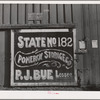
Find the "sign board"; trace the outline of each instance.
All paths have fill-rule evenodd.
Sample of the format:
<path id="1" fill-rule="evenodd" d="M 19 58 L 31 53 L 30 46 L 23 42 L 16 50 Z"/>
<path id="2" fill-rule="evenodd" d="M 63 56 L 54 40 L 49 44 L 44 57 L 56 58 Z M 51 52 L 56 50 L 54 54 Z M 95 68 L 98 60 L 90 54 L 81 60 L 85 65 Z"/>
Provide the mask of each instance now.
<path id="1" fill-rule="evenodd" d="M 73 32 L 70 32 L 69 29 L 23 29 L 19 30 L 11 30 L 11 86 L 52 86 L 67 85 L 75 82 L 75 77 L 74 58 L 74 38 Z"/>

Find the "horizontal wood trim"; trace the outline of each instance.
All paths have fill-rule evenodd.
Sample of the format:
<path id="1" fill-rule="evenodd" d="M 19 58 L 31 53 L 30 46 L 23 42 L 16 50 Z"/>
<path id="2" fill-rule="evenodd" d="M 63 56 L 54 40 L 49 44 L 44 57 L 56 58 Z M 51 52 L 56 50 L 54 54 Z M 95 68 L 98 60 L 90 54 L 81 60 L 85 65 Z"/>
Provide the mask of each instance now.
<path id="1" fill-rule="evenodd" d="M 27 25 L 7 25 L 9 26 L 5 25 L 0 26 L 0 30 L 13 29 L 19 29 L 32 28 L 34 29 L 39 28 L 39 29 L 44 28 L 42 29 L 47 28 L 54 28 L 52 29 L 57 28 L 75 28 L 75 25 L 73 24 L 56 24 L 50 25 L 52 24 L 48 25 L 49 24 L 45 25 L 40 25 L 42 24 L 38 25 L 33 24 L 35 25 L 29 25 L 25 24 Z"/>

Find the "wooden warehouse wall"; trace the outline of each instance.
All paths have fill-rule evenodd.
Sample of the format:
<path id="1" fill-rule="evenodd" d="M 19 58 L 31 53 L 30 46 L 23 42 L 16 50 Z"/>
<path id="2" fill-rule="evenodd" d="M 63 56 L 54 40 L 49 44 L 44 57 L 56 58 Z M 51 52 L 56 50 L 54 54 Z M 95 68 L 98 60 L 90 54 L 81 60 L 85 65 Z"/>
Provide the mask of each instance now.
<path id="1" fill-rule="evenodd" d="M 84 68 L 89 69 L 86 71 L 84 71 L 85 84 L 86 83 L 90 84 L 90 82 L 93 86 L 94 84 L 96 85 L 100 85 L 100 5 L 84 5 L 83 9 L 84 21 L 84 32 L 86 37 L 87 45 L 88 53 L 84 55 Z M 98 46 L 98 48 L 92 48 L 92 40 L 97 40 Z"/>
<path id="2" fill-rule="evenodd" d="M 100 43 L 99 39 L 100 35 L 99 36 L 100 27 L 99 29 L 100 23 L 100 10 L 99 12 L 100 5 L 82 5 L 60 4 L 0 4 L 0 26 L 10 25 L 15 26 L 16 25 L 40 24 L 53 25 L 58 24 L 56 25 L 68 23 L 73 23 L 76 25 L 77 33 L 77 37 L 76 35 L 77 40 L 76 43 L 78 49 L 78 40 L 80 40 L 84 38 L 86 36 L 87 43 L 88 53 L 84 55 L 79 55 L 78 69 L 82 70 L 82 73 L 80 73 L 81 79 L 81 83 L 84 84 L 90 83 L 91 84 L 100 84 L 100 78 L 99 80 L 100 73 L 99 75 L 100 70 L 99 65 L 99 57 L 100 59 L 99 52 L 100 54 L 99 49 L 92 49 L 91 45 L 91 41 L 93 38 L 93 40 L 97 39 Z M 42 12 L 43 14 L 43 19 L 44 20 L 35 22 L 36 21 L 28 21 L 28 13 L 32 13 L 33 12 L 39 13 Z M 3 75 L 0 75 L 0 84 L 1 84 L 5 83 L 1 81 L 4 81 L 4 68 L 8 66 L 4 66 L 4 60 L 0 62 L 0 70 L 3 69 L 3 71 L 1 70 L 0 71 L 0 73 Z M 3 49 L 2 52 L 0 50 L 0 55 L 2 54 L 4 58 L 5 55 L 4 52 L 5 51 L 4 44 L 4 33 L 0 32 L 0 45 Z M 3 35 L 3 37 L 2 38 L 2 33 Z M 88 67 L 88 71 L 87 69 Z"/>
<path id="3" fill-rule="evenodd" d="M 42 12 L 44 14 L 43 19 L 40 23 L 39 21 L 38 24 L 55 24 L 68 23 L 66 22 L 70 23 L 72 22 L 72 18 L 71 5 L 63 5 L 57 4 L 59 5 L 53 4 L 54 5 L 46 4 L 0 4 L 0 24 L 9 25 L 9 24 L 12 25 L 18 25 L 18 24 L 22 25 L 26 24 L 30 24 L 30 22 L 28 22 L 28 13 L 34 13 L 32 12 L 38 13 Z M 31 23 L 33 24 L 34 23 L 35 25 L 35 22 Z"/>

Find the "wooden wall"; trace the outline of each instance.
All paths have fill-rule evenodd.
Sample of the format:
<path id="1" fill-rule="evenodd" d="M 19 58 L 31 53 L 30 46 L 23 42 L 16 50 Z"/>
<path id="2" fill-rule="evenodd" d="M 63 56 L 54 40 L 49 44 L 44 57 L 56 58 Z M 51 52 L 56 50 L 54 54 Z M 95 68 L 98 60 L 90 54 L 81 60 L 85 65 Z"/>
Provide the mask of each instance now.
<path id="1" fill-rule="evenodd" d="M 40 23 L 39 21 L 38 24 L 57 24 L 57 23 L 59 24 L 69 22 L 69 23 L 72 22 L 72 18 L 71 15 L 72 17 L 71 9 L 71 5 L 63 5 L 57 4 L 59 5 L 53 4 L 54 5 L 46 4 L 0 4 L 0 22 L 1 26 L 3 24 L 7 25 L 11 24 L 14 25 L 21 24 L 19 25 L 29 24 L 28 19 L 28 13 L 32 13 L 33 12 L 38 13 L 42 12 L 44 15 L 43 19 Z"/>
<path id="2" fill-rule="evenodd" d="M 57 25 L 64 24 L 73 23 L 76 25 L 77 33 L 76 38 L 77 50 L 78 48 L 78 41 L 84 39 L 82 38 L 86 37 L 87 45 L 88 52 L 86 54 L 82 55 L 78 55 L 79 59 L 77 68 L 81 70 L 83 72 L 81 73 L 80 74 L 81 80 L 81 84 L 85 84 L 87 85 L 92 84 L 92 85 L 96 84 L 96 85 L 100 84 L 100 70 L 99 65 L 100 65 L 99 61 L 100 55 L 99 57 L 100 53 L 99 47 L 98 49 L 93 49 L 91 45 L 91 41 L 96 39 L 98 40 L 98 44 L 100 47 L 100 34 L 99 36 L 100 30 L 100 10 L 100 5 L 83 5 L 77 4 L 79 5 L 63 4 L 0 4 L 0 26 L 10 25 L 14 26 L 21 25 L 41 24 L 42 25 Z M 28 21 L 28 13 L 32 13 L 33 12 L 38 13 L 42 12 L 43 14 L 43 19 L 40 21 Z M 1 34 L 5 34 L 1 32 L 0 33 L 0 46 L 4 48 L 4 38 L 1 37 Z M 2 84 L 2 82 L 1 81 L 4 80 L 4 72 L 3 70 L 1 77 L 0 75 L 0 84 Z M 1 68 L 3 69 L 8 66 L 4 66 L 4 61 L 2 62 L 0 62 L 0 70 Z M 5 56 L 4 52 L 0 52 L 1 55 L 2 53 L 3 57 Z M 2 40 L 3 42 L 1 42 Z"/>
<path id="3" fill-rule="evenodd" d="M 85 37 L 86 37 L 87 45 L 88 53 L 84 55 L 84 68 L 88 68 L 87 72 L 85 69 L 84 74 L 85 83 L 88 83 L 88 85 L 90 84 L 99 86 L 100 84 L 100 5 L 85 5 L 83 6 L 84 24 L 84 28 L 83 26 Z M 92 40 L 97 40 L 98 42 L 98 48 L 92 48 Z"/>

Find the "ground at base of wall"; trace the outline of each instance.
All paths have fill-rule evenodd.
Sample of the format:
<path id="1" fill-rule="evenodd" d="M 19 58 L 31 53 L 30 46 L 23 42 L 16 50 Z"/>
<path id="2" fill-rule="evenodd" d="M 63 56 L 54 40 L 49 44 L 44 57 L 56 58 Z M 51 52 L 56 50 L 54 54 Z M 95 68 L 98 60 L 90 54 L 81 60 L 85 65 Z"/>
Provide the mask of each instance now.
<path id="1" fill-rule="evenodd" d="M 24 90 L 24 91 L 28 90 L 39 91 L 37 90 L 42 91 L 49 91 L 47 90 L 52 91 L 100 91 L 100 86 L 99 88 L 97 87 L 1 87 L 0 90 Z"/>
<path id="2" fill-rule="evenodd" d="M 50 90 L 50 91 L 54 90 L 53 91 L 59 90 L 57 91 L 81 91 L 82 89 L 78 87 L 12 87 L 10 88 L 6 87 L 2 87 L 0 90 L 31 90 L 36 91 L 34 90 L 46 91 Z"/>
<path id="3" fill-rule="evenodd" d="M 47 90 L 52 91 L 52 90 L 54 91 L 58 90 L 56 91 L 100 91 L 100 86 L 93 86 L 95 85 L 91 86 L 87 86 L 83 85 L 83 86 L 78 87 L 80 86 L 72 86 L 74 87 L 70 86 L 72 87 L 68 86 L 70 87 L 66 86 L 61 86 L 63 87 L 60 86 L 56 87 L 52 86 L 54 87 L 50 86 L 46 87 L 45 86 L 33 87 L 8 87 L 0 86 L 0 90 L 29 90 L 38 91 L 36 90 L 43 91 L 49 91 Z"/>
<path id="4" fill-rule="evenodd" d="M 90 84 L 92 85 L 88 84 L 90 85 L 85 84 L 81 84 L 80 88 L 84 91 L 100 91 L 100 84 L 94 85 L 96 84 Z"/>
<path id="5" fill-rule="evenodd" d="M 100 87 L 82 87 L 82 90 L 85 91 L 100 91 Z"/>

